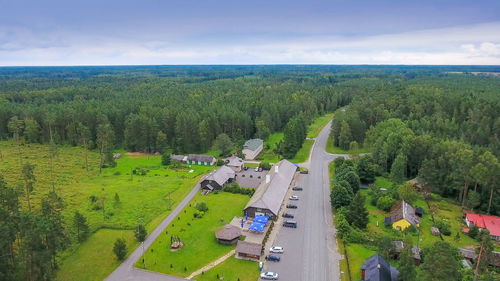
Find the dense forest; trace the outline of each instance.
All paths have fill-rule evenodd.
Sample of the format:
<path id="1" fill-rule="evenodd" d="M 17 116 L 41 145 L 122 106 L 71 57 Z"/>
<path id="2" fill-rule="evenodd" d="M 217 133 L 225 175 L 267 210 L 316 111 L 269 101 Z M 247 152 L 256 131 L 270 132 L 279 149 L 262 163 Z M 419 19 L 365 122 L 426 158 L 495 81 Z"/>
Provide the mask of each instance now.
<path id="1" fill-rule="evenodd" d="M 252 137 L 265 138 L 275 132 L 284 132 L 284 142 L 279 146 L 283 157 L 293 157 L 306 137 L 306 126 L 316 117 L 327 112 L 335 112 L 332 133 L 336 145 L 347 149 L 352 146 L 363 145 L 374 150 L 365 162 L 366 170 L 391 177 L 395 182 L 419 176 L 431 186 L 434 192 L 456 199 L 465 205 L 494 214 L 500 213 L 500 199 L 498 195 L 500 113 L 500 78 L 472 73 L 500 71 L 494 67 L 437 66 L 433 67 L 411 66 L 125 66 L 121 67 L 24 67 L 0 68 L 0 139 L 13 139 L 20 148 L 26 143 L 79 146 L 100 152 L 102 168 L 112 161 L 112 152 L 117 149 L 147 152 L 201 153 L 209 151 L 219 136 L 228 136 L 233 143 L 240 144 Z M 57 265 L 57 253 L 68 245 L 60 210 L 65 206 L 56 192 L 50 192 L 37 209 L 32 209 L 29 200 L 34 181 L 33 167 L 24 162 L 18 189 L 7 185 L 0 174 L 0 233 L 7 234 L 0 242 L 0 280 L 50 280 Z M 21 203 L 21 196 L 28 198 L 28 206 Z M 370 180 L 360 174 L 361 181 Z"/>

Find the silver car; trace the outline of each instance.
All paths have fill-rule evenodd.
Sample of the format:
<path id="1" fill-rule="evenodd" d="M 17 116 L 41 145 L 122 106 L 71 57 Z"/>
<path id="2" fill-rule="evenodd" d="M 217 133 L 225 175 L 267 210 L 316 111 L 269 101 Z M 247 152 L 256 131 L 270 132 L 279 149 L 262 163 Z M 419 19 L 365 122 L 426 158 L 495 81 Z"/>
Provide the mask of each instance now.
<path id="1" fill-rule="evenodd" d="M 261 273 L 260 277 L 262 278 L 260 279 L 271 280 L 278 280 L 278 273 L 272 272 L 263 272 L 264 273 Z"/>

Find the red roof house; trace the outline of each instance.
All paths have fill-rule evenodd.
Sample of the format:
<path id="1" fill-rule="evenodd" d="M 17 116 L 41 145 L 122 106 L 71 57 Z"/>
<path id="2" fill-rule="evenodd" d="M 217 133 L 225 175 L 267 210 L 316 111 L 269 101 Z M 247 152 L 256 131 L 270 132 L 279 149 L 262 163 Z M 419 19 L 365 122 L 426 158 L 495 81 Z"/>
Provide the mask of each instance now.
<path id="1" fill-rule="evenodd" d="M 500 241 L 500 217 L 477 214 L 471 213 L 466 213 L 466 217 L 465 220 L 469 228 L 473 226 L 474 225 L 481 229 L 486 229 L 490 232 L 490 236 L 496 241 Z"/>

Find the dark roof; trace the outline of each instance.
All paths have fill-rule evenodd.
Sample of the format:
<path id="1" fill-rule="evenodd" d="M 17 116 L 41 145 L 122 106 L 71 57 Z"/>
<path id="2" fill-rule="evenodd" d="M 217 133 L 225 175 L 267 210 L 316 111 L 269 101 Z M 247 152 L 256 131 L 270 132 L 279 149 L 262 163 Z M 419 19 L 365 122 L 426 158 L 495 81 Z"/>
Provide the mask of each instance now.
<path id="1" fill-rule="evenodd" d="M 420 219 L 415 213 L 415 209 L 409 204 L 403 200 L 400 200 L 393 205 L 391 209 L 391 218 L 393 223 L 394 223 L 403 219 L 406 219 L 411 225 L 415 226 L 420 223 Z"/>
<path id="2" fill-rule="evenodd" d="M 394 241 L 392 242 L 395 248 L 395 250 L 397 253 L 401 253 L 403 250 L 404 246 L 404 242 L 399 240 L 398 241 Z M 421 258 L 420 254 L 420 250 L 417 246 L 413 245 L 411 250 L 412 252 L 413 258 L 416 259 L 420 260 Z"/>
<path id="3" fill-rule="evenodd" d="M 281 160 L 280 162 L 274 165 L 273 169 L 265 176 L 270 178 L 269 182 L 266 181 L 262 182 L 246 206 L 245 210 L 250 207 L 270 210 L 273 214 L 277 216 L 282 203 L 297 169 L 296 166 L 287 160 Z"/>
<path id="4" fill-rule="evenodd" d="M 392 267 L 389 263 L 386 262 L 380 254 L 375 254 L 375 255 L 365 260 L 365 264 L 360 268 L 365 270 L 365 281 L 397 281 L 399 273 L 396 268 Z"/>
<path id="5" fill-rule="evenodd" d="M 391 225 L 392 224 L 392 220 L 391 217 L 385 217 L 384 220 L 384 224 L 387 225 Z"/>
<path id="6" fill-rule="evenodd" d="M 241 229 L 239 227 L 229 224 L 227 225 L 226 225 L 217 231 L 216 236 L 217 239 L 224 240 L 232 240 L 240 237 L 241 233 Z"/>
<path id="7" fill-rule="evenodd" d="M 247 242 L 245 241 L 238 241 L 236 249 L 236 252 L 239 253 L 248 254 L 246 255 L 260 256 L 262 253 L 262 245 L 260 244 Z"/>
<path id="8" fill-rule="evenodd" d="M 420 215 L 418 216 L 422 216 L 424 213 L 424 209 L 419 207 L 418 206 L 415 210 L 415 214 Z"/>
<path id="9" fill-rule="evenodd" d="M 217 159 L 213 156 L 207 155 L 189 154 L 187 158 L 188 161 L 211 162 L 215 161 Z"/>
<path id="10" fill-rule="evenodd" d="M 222 166 L 218 168 L 218 169 L 207 175 L 203 178 L 203 181 L 207 180 L 214 181 L 221 186 L 223 186 L 230 179 L 234 179 L 235 177 L 235 172 L 230 168 L 226 166 Z"/>
<path id="11" fill-rule="evenodd" d="M 474 259 L 478 256 L 477 255 L 475 251 L 461 248 L 458 249 L 461 254 L 466 258 L 470 259 Z"/>

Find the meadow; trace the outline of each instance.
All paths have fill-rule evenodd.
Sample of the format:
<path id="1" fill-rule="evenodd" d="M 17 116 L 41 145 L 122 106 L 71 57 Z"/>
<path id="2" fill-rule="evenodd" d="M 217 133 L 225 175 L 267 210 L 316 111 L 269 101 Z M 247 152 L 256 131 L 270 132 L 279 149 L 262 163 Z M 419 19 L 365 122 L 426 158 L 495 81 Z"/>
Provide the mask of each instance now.
<path id="1" fill-rule="evenodd" d="M 197 194 L 181 213 L 167 228 L 164 232 L 153 244 L 148 250 L 144 256 L 146 261 L 146 266 L 142 263 L 142 259 L 137 262 L 136 267 L 177 276 L 185 277 L 214 260 L 224 255 L 236 247 L 233 245 L 222 245 L 217 242 L 215 236 L 215 231 L 231 221 L 234 216 L 241 216 L 244 207 L 250 198 L 249 196 L 224 192 L 219 192 L 206 195 Z M 171 251 L 170 247 L 172 235 L 178 236 L 185 245 L 177 251 Z M 202 218 L 195 218 L 194 214 L 199 212 L 195 207 L 198 202 L 205 202 L 208 208 L 208 210 Z"/>

